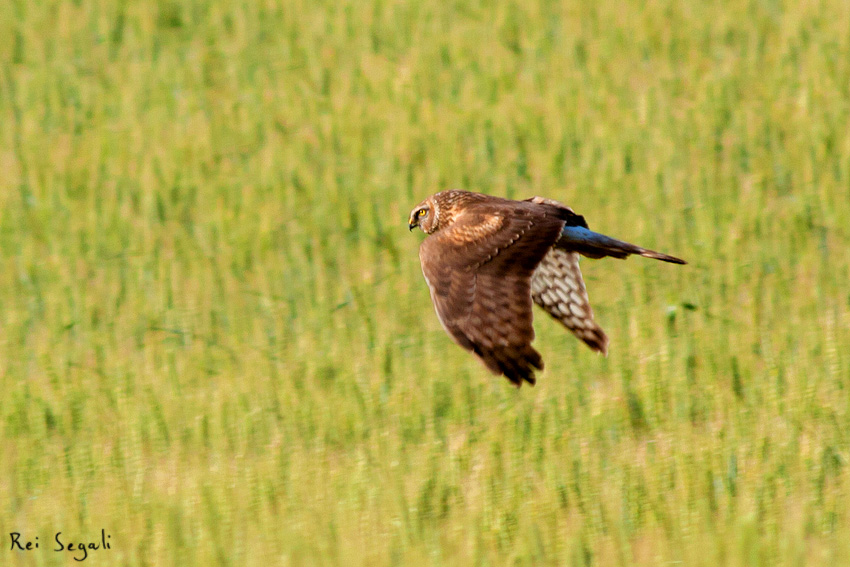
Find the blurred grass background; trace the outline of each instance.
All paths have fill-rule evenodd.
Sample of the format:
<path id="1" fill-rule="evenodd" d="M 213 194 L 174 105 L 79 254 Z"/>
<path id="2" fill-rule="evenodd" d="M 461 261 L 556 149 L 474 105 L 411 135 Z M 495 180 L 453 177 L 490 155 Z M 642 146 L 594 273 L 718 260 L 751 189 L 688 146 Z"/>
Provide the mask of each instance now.
<path id="1" fill-rule="evenodd" d="M 840 0 L 519 2 L 78 0 L 10 1 L 0 3 L 0 522 L 3 565 L 68 565 L 70 555 L 51 551 L 55 531 L 86 542 L 111 533 L 112 549 L 89 555 L 97 565 L 850 565 L 850 228 L 850 3 Z M 535 388 L 513 389 L 448 340 L 434 314 L 405 217 L 412 206 L 431 193 L 451 186 L 519 198 L 542 194 L 573 205 L 600 232 L 687 258 L 684 268 L 638 259 L 582 262 L 592 302 L 612 341 L 610 358 L 597 357 L 553 322 L 537 314 L 538 346 L 548 365 Z M 43 542 L 39 552 L 9 551 L 11 530 Z"/>

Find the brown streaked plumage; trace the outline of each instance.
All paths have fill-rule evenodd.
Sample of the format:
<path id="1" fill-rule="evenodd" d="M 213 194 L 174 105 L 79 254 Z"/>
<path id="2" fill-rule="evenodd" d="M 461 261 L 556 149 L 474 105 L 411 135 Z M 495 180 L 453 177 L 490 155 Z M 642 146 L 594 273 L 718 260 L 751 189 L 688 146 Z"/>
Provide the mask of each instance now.
<path id="1" fill-rule="evenodd" d="M 532 322 L 532 302 L 536 303 L 596 351 L 607 354 L 608 338 L 594 320 L 578 263 L 578 254 L 593 258 L 608 256 L 622 258 L 635 254 L 683 265 L 683 260 L 646 249 L 590 231 L 583 217 L 556 201 L 536 197 L 522 202 L 464 191 L 452 190 L 432 195 L 414 208 L 409 219 L 409 228 L 418 227 L 429 235 L 420 245 L 420 262 L 439 320 L 447 332 L 458 344 L 474 353 L 494 374 L 503 374 L 518 387 L 525 381 L 535 384 L 534 369 L 543 370 L 542 356 L 530 345 L 535 336 Z"/>

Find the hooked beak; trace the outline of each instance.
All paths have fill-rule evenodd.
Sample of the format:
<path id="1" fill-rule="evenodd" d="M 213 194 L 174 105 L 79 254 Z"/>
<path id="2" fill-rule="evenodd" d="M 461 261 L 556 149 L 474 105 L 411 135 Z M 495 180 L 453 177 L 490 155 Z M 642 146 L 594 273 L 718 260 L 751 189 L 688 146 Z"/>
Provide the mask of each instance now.
<path id="1" fill-rule="evenodd" d="M 418 222 L 415 218 L 410 218 L 408 223 L 409 231 L 411 231 L 416 227 L 418 226 Z"/>

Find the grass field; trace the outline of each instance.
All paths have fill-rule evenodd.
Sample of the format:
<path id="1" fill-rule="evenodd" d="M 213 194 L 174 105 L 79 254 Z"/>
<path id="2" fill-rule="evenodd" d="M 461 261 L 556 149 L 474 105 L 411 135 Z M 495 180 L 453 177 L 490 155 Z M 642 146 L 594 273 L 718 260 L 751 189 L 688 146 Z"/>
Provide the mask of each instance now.
<path id="1" fill-rule="evenodd" d="M 841 0 L 519 2 L 287 1 L 7 0 L 0 7 L 0 565 L 72 565 L 79 553 L 55 552 L 54 533 L 69 541 L 99 541 L 104 529 L 112 549 L 91 551 L 85 564 L 138 566 L 397 565 L 767 566 L 850 565 L 850 3 Z M 612 342 L 608 359 L 596 355 L 538 311 L 538 347 L 548 365 L 535 388 L 514 389 L 449 341 L 434 315 L 416 255 L 421 234 L 406 231 L 407 211 L 428 194 L 451 186 L 511 197 L 548 196 L 570 204 L 601 232 L 689 259 L 683 268 L 642 259 L 583 261 L 591 301 Z M 11 550 L 10 532 L 42 543 L 37 551 Z"/>

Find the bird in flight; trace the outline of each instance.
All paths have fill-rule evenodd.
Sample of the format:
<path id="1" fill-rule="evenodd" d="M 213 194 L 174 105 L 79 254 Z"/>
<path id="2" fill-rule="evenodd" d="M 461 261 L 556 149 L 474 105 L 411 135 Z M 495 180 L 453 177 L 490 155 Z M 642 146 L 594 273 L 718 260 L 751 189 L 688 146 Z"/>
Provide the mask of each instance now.
<path id="1" fill-rule="evenodd" d="M 622 259 L 634 254 L 676 264 L 686 264 L 684 260 L 627 243 L 589 230 L 585 219 L 557 201 L 539 197 L 518 201 L 460 190 L 450 190 L 434 194 L 416 206 L 409 216 L 409 229 L 418 227 L 428 235 L 421 244 L 419 253 L 422 270 L 438 317 L 445 330 L 459 345 L 475 354 L 493 374 L 503 375 L 518 387 L 525 381 L 533 385 L 535 381 L 534 369 L 543 370 L 543 358 L 531 345 L 535 335 L 532 323 L 532 300 L 594 350 L 607 355 L 608 337 L 595 321 L 579 267 L 579 254 L 591 258 L 613 257 Z"/>

